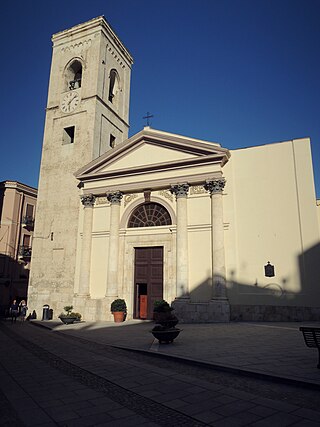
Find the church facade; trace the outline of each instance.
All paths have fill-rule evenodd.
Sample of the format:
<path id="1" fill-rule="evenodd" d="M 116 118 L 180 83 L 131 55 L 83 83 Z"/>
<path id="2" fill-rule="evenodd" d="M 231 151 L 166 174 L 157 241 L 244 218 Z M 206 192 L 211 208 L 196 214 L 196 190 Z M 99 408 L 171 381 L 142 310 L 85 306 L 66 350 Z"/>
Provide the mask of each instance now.
<path id="1" fill-rule="evenodd" d="M 319 209 L 315 197 L 310 142 L 308 138 L 236 150 L 228 150 L 217 143 L 199 140 L 146 127 L 128 139 L 130 79 L 132 57 L 102 16 L 53 36 L 53 53 L 41 166 L 28 302 L 29 308 L 41 314 L 43 304 L 49 304 L 57 317 L 65 305 L 72 304 L 85 320 L 111 320 L 110 305 L 115 298 L 124 298 L 128 309 L 127 318 L 151 319 L 154 300 L 164 299 L 173 304 L 181 322 L 227 322 L 231 320 L 304 320 L 320 318 L 319 258 L 320 254 Z"/>

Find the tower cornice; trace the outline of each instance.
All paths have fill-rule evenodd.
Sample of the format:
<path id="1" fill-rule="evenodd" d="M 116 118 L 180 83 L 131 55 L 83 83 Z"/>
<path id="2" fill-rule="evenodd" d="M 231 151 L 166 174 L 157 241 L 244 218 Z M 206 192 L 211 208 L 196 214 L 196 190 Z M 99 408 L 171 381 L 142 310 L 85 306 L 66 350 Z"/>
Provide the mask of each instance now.
<path id="1" fill-rule="evenodd" d="M 54 46 L 58 46 L 66 41 L 70 42 L 70 35 L 74 39 L 83 34 L 84 31 L 91 33 L 95 31 L 100 30 L 104 32 L 121 52 L 131 66 L 133 63 L 133 59 L 130 53 L 126 48 L 118 37 L 115 33 L 110 25 L 102 15 L 98 17 L 90 20 L 81 24 L 72 27 L 66 30 L 53 34 L 52 41 Z"/>

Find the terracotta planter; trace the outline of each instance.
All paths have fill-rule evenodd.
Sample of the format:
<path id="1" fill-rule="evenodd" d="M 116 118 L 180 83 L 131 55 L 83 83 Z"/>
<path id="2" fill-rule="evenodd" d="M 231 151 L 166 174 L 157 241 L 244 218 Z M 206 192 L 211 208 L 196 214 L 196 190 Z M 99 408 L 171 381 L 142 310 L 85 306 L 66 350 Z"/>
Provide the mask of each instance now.
<path id="1" fill-rule="evenodd" d="M 123 312 L 113 312 L 114 318 L 114 322 L 118 323 L 123 322 L 125 317 L 125 313 Z"/>

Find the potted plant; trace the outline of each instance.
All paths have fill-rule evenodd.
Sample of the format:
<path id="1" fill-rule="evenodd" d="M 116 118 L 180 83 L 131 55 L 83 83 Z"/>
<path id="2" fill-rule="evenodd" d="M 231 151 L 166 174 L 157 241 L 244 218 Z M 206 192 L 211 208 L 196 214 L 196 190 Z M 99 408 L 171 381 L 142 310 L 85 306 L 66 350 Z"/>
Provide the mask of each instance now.
<path id="1" fill-rule="evenodd" d="M 76 321 L 80 321 L 82 316 L 80 315 L 82 314 L 78 313 L 72 312 L 73 308 L 73 306 L 71 305 L 69 306 L 65 306 L 64 309 L 66 313 L 62 313 L 58 316 L 63 323 L 66 324 L 72 324 Z"/>
<path id="2" fill-rule="evenodd" d="M 157 324 L 161 324 L 162 326 L 171 327 L 175 327 L 178 322 L 178 318 L 174 315 L 172 314 L 173 308 L 164 300 L 157 300 L 154 302 L 153 317 L 153 318 Z"/>
<path id="3" fill-rule="evenodd" d="M 177 317 L 172 314 L 173 308 L 164 300 L 159 300 L 154 302 L 154 319 L 156 323 L 155 327 L 151 331 L 154 337 L 160 341 L 158 342 L 172 343 L 174 339 L 178 336 L 181 330 L 175 327 L 179 321 Z"/>
<path id="4" fill-rule="evenodd" d="M 124 321 L 127 310 L 126 304 L 124 299 L 115 299 L 111 304 L 111 313 L 112 311 L 114 317 L 114 321 L 117 323 L 123 322 Z"/>

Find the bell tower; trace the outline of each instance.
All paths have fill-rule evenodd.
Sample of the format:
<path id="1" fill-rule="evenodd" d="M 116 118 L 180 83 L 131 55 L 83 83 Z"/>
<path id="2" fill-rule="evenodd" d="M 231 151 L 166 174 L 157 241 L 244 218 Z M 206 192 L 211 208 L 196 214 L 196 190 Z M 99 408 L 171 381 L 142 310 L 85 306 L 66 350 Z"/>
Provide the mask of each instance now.
<path id="1" fill-rule="evenodd" d="M 42 306 L 49 303 L 56 313 L 72 301 L 73 296 L 80 193 L 74 173 L 83 166 L 128 138 L 128 123 L 131 67 L 133 62 L 131 55 L 102 16 L 53 35 L 53 49 L 46 114 L 39 183 L 35 230 L 33 242 L 32 267 L 29 285 L 28 305 L 31 310 L 35 309 L 38 315 L 42 312 Z"/>

